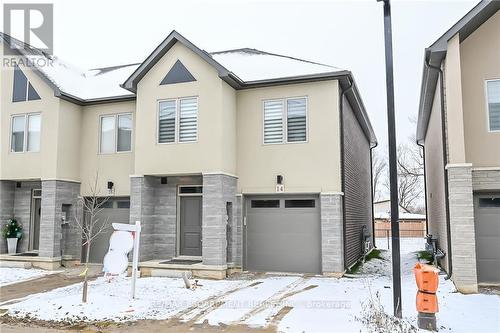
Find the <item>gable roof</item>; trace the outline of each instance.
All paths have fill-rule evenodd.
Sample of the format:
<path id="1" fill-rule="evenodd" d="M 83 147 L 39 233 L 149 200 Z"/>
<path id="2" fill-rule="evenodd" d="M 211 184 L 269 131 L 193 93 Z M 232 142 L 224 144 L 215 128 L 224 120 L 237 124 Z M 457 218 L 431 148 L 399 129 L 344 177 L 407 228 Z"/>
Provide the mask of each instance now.
<path id="1" fill-rule="evenodd" d="M 342 90 L 353 86 L 346 95 L 360 124 L 367 138 L 372 145 L 376 145 L 376 137 L 366 111 L 352 74 L 350 71 L 331 66 L 292 57 L 246 48 L 209 53 L 201 49 L 174 30 L 166 38 L 142 63 L 131 64 L 86 70 L 82 70 L 54 56 L 49 55 L 0 31 L 0 43 L 10 43 L 17 44 L 17 51 L 20 56 L 33 64 L 32 68 L 54 91 L 55 96 L 80 105 L 85 105 L 135 99 L 135 95 L 138 83 L 147 73 L 168 51 L 178 41 L 198 55 L 216 70 L 220 78 L 226 82 L 235 89 L 245 89 L 259 87 L 326 80 L 338 80 Z M 53 66 L 37 66 L 40 60 L 50 62 Z"/>
<path id="2" fill-rule="evenodd" d="M 479 3 L 431 45 L 425 49 L 423 73 L 422 78 L 418 116 L 416 139 L 418 143 L 423 143 L 426 133 L 435 92 L 439 75 L 437 70 L 430 68 L 429 65 L 433 67 L 440 67 L 442 62 L 446 55 L 448 41 L 458 33 L 460 42 L 464 40 L 469 36 L 480 26 L 496 13 L 500 8 L 500 1 L 492 0 L 484 0 Z"/>

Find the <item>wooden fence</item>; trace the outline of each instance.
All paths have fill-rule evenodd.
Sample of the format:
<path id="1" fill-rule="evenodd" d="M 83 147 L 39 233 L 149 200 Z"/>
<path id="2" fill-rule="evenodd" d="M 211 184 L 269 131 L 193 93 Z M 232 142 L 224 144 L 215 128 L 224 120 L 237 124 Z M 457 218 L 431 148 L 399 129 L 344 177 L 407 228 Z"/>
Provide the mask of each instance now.
<path id="1" fill-rule="evenodd" d="M 400 221 L 399 225 L 400 233 L 400 237 L 421 238 L 425 237 L 426 233 L 426 229 L 425 220 L 419 221 Z M 375 220 L 375 237 L 391 237 L 391 230 L 390 221 L 384 220 Z"/>

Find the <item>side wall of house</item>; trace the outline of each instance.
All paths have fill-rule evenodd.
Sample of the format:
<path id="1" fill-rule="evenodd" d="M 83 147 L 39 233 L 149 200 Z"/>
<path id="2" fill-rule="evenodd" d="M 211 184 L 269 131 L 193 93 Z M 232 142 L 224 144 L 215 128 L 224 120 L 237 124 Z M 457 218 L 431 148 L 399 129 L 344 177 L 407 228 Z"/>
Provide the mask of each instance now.
<path id="1" fill-rule="evenodd" d="M 439 88 L 440 83 L 439 80 L 434 96 L 430 118 L 425 139 L 425 165 L 426 171 L 427 205 L 428 223 L 429 229 L 428 233 L 438 238 L 438 247 L 447 253 L 448 242 L 447 239 L 446 213 L 445 186 L 445 168 L 443 156 L 442 124 L 441 111 L 441 97 Z M 445 270 L 448 270 L 448 258 L 446 254 L 440 263 Z"/>
<path id="2" fill-rule="evenodd" d="M 372 206 L 371 185 L 370 144 L 345 96 L 342 101 L 343 105 L 342 109 L 344 154 L 343 159 L 344 186 L 345 246 L 345 265 L 348 267 L 354 264 L 363 254 L 364 247 L 363 228 L 366 228 L 370 235 L 373 235 L 372 224 Z"/>

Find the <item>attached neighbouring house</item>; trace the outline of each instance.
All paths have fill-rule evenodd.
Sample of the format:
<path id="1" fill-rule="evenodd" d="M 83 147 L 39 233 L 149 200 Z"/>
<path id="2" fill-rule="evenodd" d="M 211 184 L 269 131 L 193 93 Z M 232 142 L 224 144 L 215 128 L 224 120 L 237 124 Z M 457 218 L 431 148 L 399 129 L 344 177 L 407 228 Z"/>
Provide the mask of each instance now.
<path id="1" fill-rule="evenodd" d="M 74 222 L 76 197 L 89 195 L 89 186 L 98 170 L 102 196 L 112 196 L 100 215 L 114 222 L 134 223 L 139 219 L 143 226 L 140 249 L 141 269 L 145 275 L 159 268 L 188 269 L 199 276 L 224 277 L 233 270 L 271 271 L 340 274 L 355 263 L 372 245 L 371 151 L 376 139 L 352 75 L 349 71 L 317 63 L 251 49 L 241 49 L 208 53 L 173 31 L 142 63 L 81 71 L 56 58 L 50 59 L 35 48 L 20 49 L 16 58 L 20 64 L 3 68 L 1 78 L 1 150 L 0 215 L 2 222 L 14 215 L 25 226 L 26 234 L 19 251 L 37 256 L 39 262 L 81 261 L 81 238 Z M 107 250 L 109 234 L 98 238 L 88 260 L 99 263 Z M 1 36 L 4 43 L 17 43 L 5 34 Z M 32 59 L 35 66 L 26 66 L 26 59 Z M 0 243 L 1 251 L 6 252 L 5 243 Z"/>
<path id="2" fill-rule="evenodd" d="M 465 292 L 476 292 L 479 284 L 500 284 L 500 20 L 500 1 L 482 1 L 426 50 L 421 91 L 417 135 L 418 142 L 424 146 L 429 233 L 437 239 L 437 245 L 445 254 L 440 263 L 450 276 L 459 290 Z"/>
<path id="3" fill-rule="evenodd" d="M 399 221 L 400 237 L 424 238 L 426 235 L 426 218 L 425 214 L 412 213 L 403 207 L 399 205 Z M 390 212 L 391 214 L 390 200 L 387 199 L 374 202 L 374 207 L 375 237 L 391 237 Z"/>

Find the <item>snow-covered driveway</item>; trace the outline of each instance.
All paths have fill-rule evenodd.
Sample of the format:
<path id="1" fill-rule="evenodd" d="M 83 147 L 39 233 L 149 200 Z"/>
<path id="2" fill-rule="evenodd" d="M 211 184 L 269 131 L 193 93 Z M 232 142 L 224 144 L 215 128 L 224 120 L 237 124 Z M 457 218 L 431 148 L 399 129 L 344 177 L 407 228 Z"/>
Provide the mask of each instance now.
<path id="1" fill-rule="evenodd" d="M 367 330 L 358 319 L 363 316 L 362 303 L 378 292 L 387 313 L 392 313 L 392 290 L 390 252 L 382 252 L 383 259 L 373 259 L 365 264 L 354 278 L 340 278 L 265 275 L 249 279 L 216 281 L 200 280 L 201 287 L 193 291 L 185 289 L 181 279 L 165 278 L 142 278 L 138 280 L 136 301 L 129 301 L 130 280 L 126 277 L 109 284 L 102 277 L 90 283 L 88 304 L 81 305 L 81 283 L 32 296 L 18 303 L 7 306 L 10 316 L 23 317 L 27 315 L 34 318 L 45 320 L 83 321 L 161 319 L 174 318 L 186 322 L 186 326 L 207 322 L 211 325 L 247 325 L 255 327 L 267 327 L 282 332 L 358 332 Z M 451 281 L 446 281 L 442 276 L 438 293 L 440 311 L 437 315 L 439 330 L 450 332 L 500 332 L 500 297 L 495 295 L 463 295 L 456 292 Z M 416 327 L 415 295 L 416 291 L 412 270 L 416 260 L 415 251 L 423 248 L 423 240 L 402 239 L 402 269 L 403 317 Z M 378 240 L 378 248 L 387 248 L 382 240 Z"/>
<path id="2" fill-rule="evenodd" d="M 11 284 L 17 283 L 33 279 L 52 273 L 53 272 L 36 269 L 14 268 L 6 267 L 0 267 L 0 286 L 5 286 Z"/>

